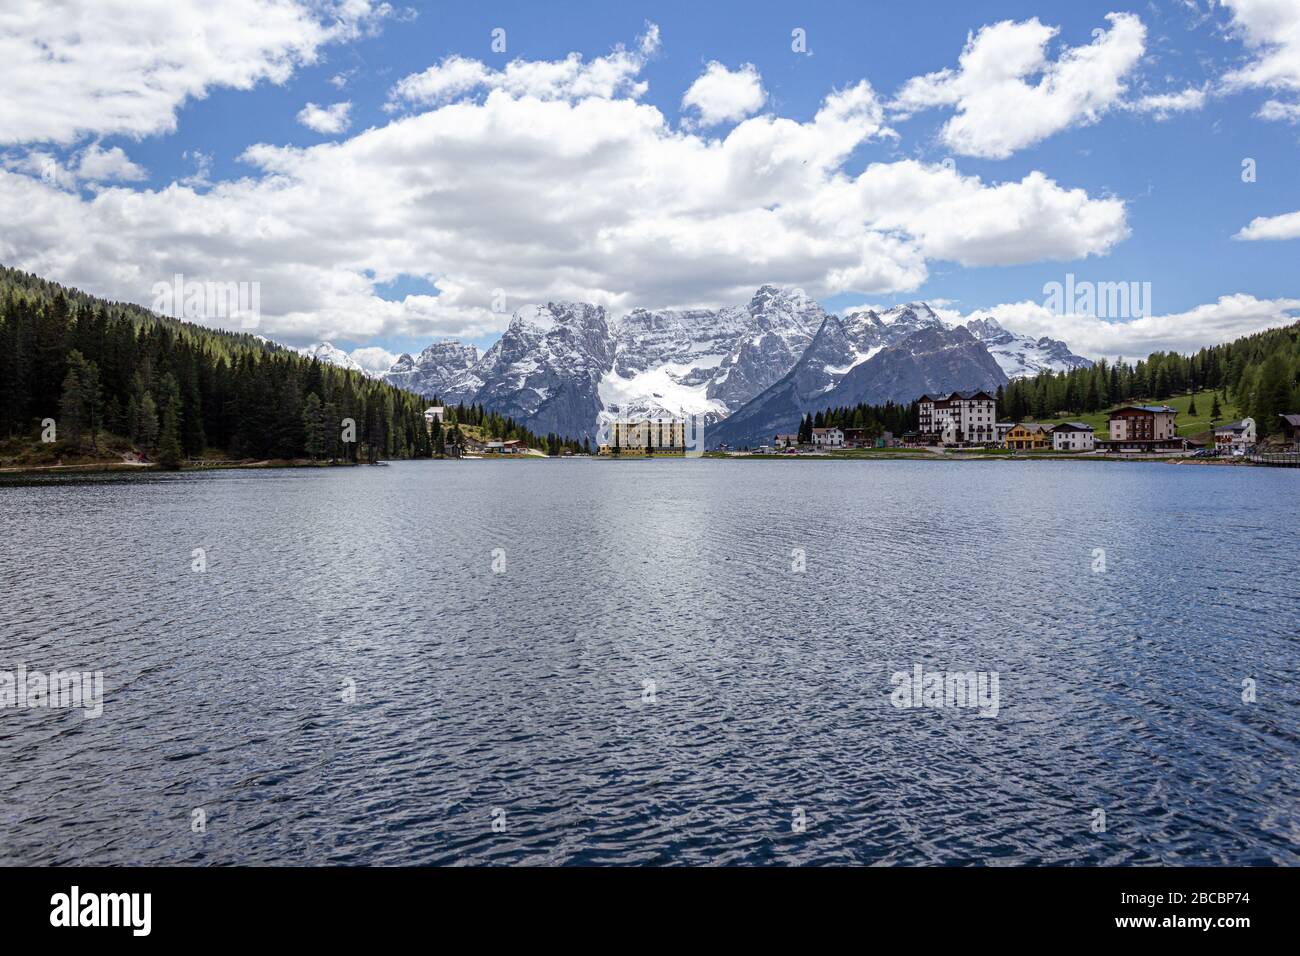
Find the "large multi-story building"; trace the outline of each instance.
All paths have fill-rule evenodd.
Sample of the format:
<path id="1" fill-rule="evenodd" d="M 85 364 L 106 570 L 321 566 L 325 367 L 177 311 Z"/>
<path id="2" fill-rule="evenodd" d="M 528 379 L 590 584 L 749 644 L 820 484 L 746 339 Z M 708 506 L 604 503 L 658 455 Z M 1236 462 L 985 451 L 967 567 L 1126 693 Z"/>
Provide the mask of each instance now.
<path id="1" fill-rule="evenodd" d="M 990 443 L 996 440 L 996 398 L 985 391 L 970 391 L 939 395 L 923 395 L 919 400 L 919 433 L 931 443 L 958 444 Z"/>
<path id="2" fill-rule="evenodd" d="M 1177 437 L 1176 410 L 1166 405 L 1124 406 L 1111 413 L 1108 423 L 1109 440 L 1097 443 L 1112 451 L 1142 451 L 1169 450 L 1184 447 L 1185 442 Z"/>
<path id="3" fill-rule="evenodd" d="M 609 445 L 613 448 L 637 450 L 653 449 L 680 450 L 685 446 L 685 421 L 678 419 L 651 419 L 638 421 L 611 421 L 609 427 Z"/>

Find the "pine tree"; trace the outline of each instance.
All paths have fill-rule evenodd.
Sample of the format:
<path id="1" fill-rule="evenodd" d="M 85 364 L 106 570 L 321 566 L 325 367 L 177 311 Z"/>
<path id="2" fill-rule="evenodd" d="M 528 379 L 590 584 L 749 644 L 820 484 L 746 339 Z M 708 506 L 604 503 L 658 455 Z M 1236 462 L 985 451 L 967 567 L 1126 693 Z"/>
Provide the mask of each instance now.
<path id="1" fill-rule="evenodd" d="M 325 455 L 327 438 L 326 425 L 320 400 L 316 392 L 309 392 L 304 402 L 302 414 L 302 420 L 305 450 L 308 456 L 317 461 Z"/>
<path id="2" fill-rule="evenodd" d="M 183 454 L 181 435 L 183 409 L 178 386 L 174 377 L 168 372 L 163 381 L 164 406 L 161 431 L 158 441 L 157 461 L 165 470 L 179 470 Z"/>

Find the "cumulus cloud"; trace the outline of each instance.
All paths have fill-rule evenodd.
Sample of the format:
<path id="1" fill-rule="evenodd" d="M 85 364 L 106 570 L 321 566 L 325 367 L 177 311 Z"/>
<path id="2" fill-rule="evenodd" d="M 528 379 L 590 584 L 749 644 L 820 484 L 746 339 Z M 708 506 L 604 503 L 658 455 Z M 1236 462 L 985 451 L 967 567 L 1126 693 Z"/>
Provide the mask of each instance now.
<path id="1" fill-rule="evenodd" d="M 366 0 L 229 0 L 218 5 L 200 0 L 70 0 L 58 4 L 21 0 L 0 7 L 0 83 L 5 91 L 0 103 L 0 144 L 47 142 L 67 145 L 87 134 L 143 136 L 175 130 L 177 110 L 188 100 L 204 97 L 211 88 L 223 87 L 246 90 L 263 81 L 284 83 L 298 66 L 315 62 L 322 45 L 357 36 L 376 20 L 392 13 L 387 4 L 372 8 Z"/>
<path id="2" fill-rule="evenodd" d="M 90 198 L 59 189 L 31 170 L 0 171 L 0 260 L 116 298 L 149 304 L 153 284 L 179 273 L 198 280 L 259 282 L 263 333 L 291 341 L 365 341 L 378 337 L 448 335 L 479 337 L 500 329 L 506 319 L 491 307 L 502 289 L 510 309 L 529 302 L 579 298 L 612 308 L 718 305 L 742 301 L 765 281 L 798 285 L 813 295 L 904 292 L 925 282 L 931 259 L 979 267 L 1106 253 L 1128 234 L 1123 201 L 1063 186 L 1039 171 L 1002 183 L 911 160 L 846 167 L 861 145 L 890 136 L 881 101 L 866 80 L 828 95 L 809 121 L 764 114 L 741 120 L 721 136 L 675 129 L 656 107 L 640 101 L 636 82 L 584 79 L 580 69 L 563 80 L 464 86 L 460 95 L 428 108 L 334 142 L 299 148 L 259 143 L 243 153 L 251 173 L 234 180 L 177 182 L 160 189 L 101 188 Z M 405 275 L 431 282 L 438 292 L 389 302 L 375 288 Z M 645 39 L 627 56 L 642 57 L 656 40 Z M 545 75 L 518 64 L 515 77 Z"/>
<path id="3" fill-rule="evenodd" d="M 452 54 L 422 72 L 404 77 L 390 91 L 388 109 L 395 110 L 405 106 L 431 106 L 483 90 L 501 90 L 513 96 L 529 96 L 541 99 L 579 99 L 587 97 L 612 98 L 618 96 L 637 98 L 644 94 L 648 84 L 637 79 L 647 60 L 659 47 L 658 25 L 647 24 L 646 32 L 638 39 L 635 52 L 619 46 L 609 55 L 587 61 L 576 51 L 559 61 L 530 61 L 519 59 L 512 61 L 502 70 L 493 69 L 478 60 Z"/>
<path id="4" fill-rule="evenodd" d="M 1269 217 L 1256 217 L 1249 224 L 1234 235 L 1234 239 L 1247 241 L 1266 240 L 1284 240 L 1300 238 L 1300 211 Z"/>
<path id="5" fill-rule="evenodd" d="M 1231 10 L 1234 26 L 1253 55 L 1249 62 L 1224 76 L 1223 81 L 1228 89 L 1263 88 L 1279 90 L 1300 91 L 1300 3 L 1295 0 L 1222 0 L 1224 6 Z"/>
<path id="6" fill-rule="evenodd" d="M 955 114 L 941 128 L 941 140 L 959 154 L 999 160 L 1065 129 L 1093 123 L 1123 98 L 1126 76 L 1136 67 L 1145 49 L 1146 28 L 1132 13 L 1108 13 L 1109 30 L 1099 30 L 1092 44 L 1064 49 L 1055 61 L 1048 59 L 1047 46 L 1059 31 L 1035 18 L 1024 22 L 1005 21 L 983 28 L 969 38 L 956 67 L 912 78 L 902 87 L 890 108 L 902 117 L 924 110 L 953 107 Z"/>
<path id="7" fill-rule="evenodd" d="M 118 181 L 138 181 L 146 178 L 147 174 L 143 168 L 131 161 L 120 147 L 102 148 L 96 143 L 89 146 L 80 153 L 77 169 L 77 174 L 80 179 L 97 182 Z"/>
<path id="8" fill-rule="evenodd" d="M 365 347 L 354 349 L 350 354 L 351 358 L 367 371 L 373 373 L 379 373 L 386 372 L 396 361 L 399 356 L 380 347 Z"/>
<path id="9" fill-rule="evenodd" d="M 733 72 L 717 61 L 712 61 L 688 89 L 682 100 L 682 110 L 693 109 L 697 115 L 696 124 L 703 127 L 738 121 L 756 112 L 763 106 L 767 96 L 756 68 L 751 64 L 745 64 Z"/>
<path id="10" fill-rule="evenodd" d="M 349 127 L 351 104 L 348 100 L 325 107 L 309 102 L 297 115 L 297 121 L 302 125 L 318 133 L 331 135 L 343 132 Z"/>
<path id="11" fill-rule="evenodd" d="M 1131 359 L 1144 358 L 1153 351 L 1191 352 L 1203 347 L 1293 323 L 1300 319 L 1300 298 L 1259 299 L 1247 294 L 1221 296 L 1216 302 L 1200 305 L 1184 312 L 1119 321 L 1104 320 L 1090 315 L 1058 315 L 1039 302 L 1029 301 L 1002 304 L 966 314 L 950 310 L 937 310 L 948 322 L 963 322 L 993 315 L 1005 328 L 1035 337 L 1048 336 L 1066 341 L 1074 352 L 1096 359 L 1125 356 Z"/>

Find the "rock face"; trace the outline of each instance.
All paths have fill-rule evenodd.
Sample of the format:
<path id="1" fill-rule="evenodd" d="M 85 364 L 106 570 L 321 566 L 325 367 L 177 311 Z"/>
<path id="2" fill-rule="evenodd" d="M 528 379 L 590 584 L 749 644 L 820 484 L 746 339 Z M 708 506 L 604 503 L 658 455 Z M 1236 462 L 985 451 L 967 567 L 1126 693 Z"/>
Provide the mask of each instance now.
<path id="1" fill-rule="evenodd" d="M 503 337 L 487 351 L 467 375 L 482 382 L 465 401 L 480 404 L 500 414 L 512 417 L 536 433 L 554 432 L 579 438 L 594 438 L 602 404 L 599 391 L 600 383 L 613 366 L 615 349 L 604 308 L 582 303 L 549 303 L 544 306 L 528 306 L 516 311 Z M 446 401 L 455 402 L 463 399 L 450 391 Z"/>
<path id="2" fill-rule="evenodd" d="M 1042 371 L 1066 371 L 1076 368 L 1092 368 L 1092 361 L 1071 352 L 1065 342 L 1044 336 L 1036 340 L 1029 336 L 1018 334 L 1004 328 L 992 316 L 970 320 L 965 327 L 983 343 L 1009 378 L 1032 376 Z"/>
<path id="3" fill-rule="evenodd" d="M 720 420 L 784 376 L 804 352 L 827 313 L 816 303 L 792 289 L 763 285 L 745 306 L 718 310 L 633 310 L 615 328 L 616 354 L 614 369 L 601 385 L 605 416 L 652 417 L 703 414 L 708 425 Z"/>
<path id="4" fill-rule="evenodd" d="M 788 374 L 712 429 L 706 429 L 706 441 L 711 447 L 723 443 L 738 447 L 769 443 L 775 434 L 795 432 L 804 411 L 826 408 L 825 397 L 849 374 L 887 349 L 923 329 L 946 329 L 942 321 L 925 303 L 911 303 L 878 313 L 872 310 L 854 311 L 843 317 L 827 316 L 811 343 Z"/>
<path id="5" fill-rule="evenodd" d="M 808 346 L 827 315 L 820 305 L 794 290 L 765 285 L 758 289 L 743 311 L 744 329 L 721 364 L 708 389 L 708 397 L 721 401 L 732 412 L 781 379 L 795 364 Z"/>
<path id="6" fill-rule="evenodd" d="M 803 410 L 820 406 L 820 397 L 832 389 L 853 364 L 856 347 L 846 330 L 843 320 L 835 316 L 828 316 L 801 358 L 785 376 L 717 425 L 705 430 L 706 444 L 712 447 L 725 443 L 736 447 L 753 446 L 771 442 L 775 434 L 796 432 Z"/>
<path id="7" fill-rule="evenodd" d="M 685 414 L 703 414 L 710 423 L 730 413 L 726 403 L 709 395 L 709 390 L 723 362 L 730 356 L 737 341 L 745 332 L 747 315 L 743 310 L 636 310 L 629 313 L 614 327 L 615 355 L 613 366 L 600 385 L 604 417 L 667 417 Z"/>
<path id="8" fill-rule="evenodd" d="M 981 342 L 964 327 L 948 329 L 938 325 L 919 329 L 847 373 L 837 385 L 822 397 L 821 407 L 837 407 L 864 403 L 909 402 L 928 392 L 982 389 L 992 392 L 1009 381 L 1006 375 Z"/>
<path id="9" fill-rule="evenodd" d="M 431 343 L 416 358 L 404 353 L 382 377 L 392 385 L 420 394 L 444 398 L 452 390 L 463 391 L 479 387 L 467 381 L 467 373 L 478 363 L 480 356 L 478 348 L 471 345 L 463 345 L 454 340 Z"/>

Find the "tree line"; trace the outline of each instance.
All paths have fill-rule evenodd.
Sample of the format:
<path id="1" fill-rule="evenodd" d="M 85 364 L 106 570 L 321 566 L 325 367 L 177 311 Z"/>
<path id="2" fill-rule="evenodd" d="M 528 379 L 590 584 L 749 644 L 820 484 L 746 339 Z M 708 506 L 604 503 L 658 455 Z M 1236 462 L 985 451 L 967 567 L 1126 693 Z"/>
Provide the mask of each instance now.
<path id="1" fill-rule="evenodd" d="M 887 431 L 897 437 L 908 431 L 915 430 L 919 424 L 919 402 L 915 401 L 907 404 L 887 403 L 883 405 L 872 405 L 861 403 L 851 406 L 836 407 L 802 415 L 797 437 L 801 443 L 812 442 L 813 428 L 830 427 L 864 429 L 866 437 L 875 439 Z"/>
<path id="2" fill-rule="evenodd" d="M 1229 399 L 1245 415 L 1255 418 L 1260 437 L 1281 431 L 1280 415 L 1300 412 L 1300 322 L 1289 326 L 1258 333 L 1184 355 L 1173 352 L 1155 352 L 1135 363 L 1098 361 L 1093 367 L 1059 372 L 1043 372 L 1031 378 L 1017 379 L 998 392 L 999 416 L 1008 421 L 1052 418 L 1071 414 L 1100 412 L 1128 402 L 1163 400 L 1181 394 L 1205 392 L 1211 418 L 1218 418 Z"/>
<path id="3" fill-rule="evenodd" d="M 165 467 L 178 467 L 183 460 L 210 457 L 240 459 L 313 459 L 351 462 L 438 456 L 464 441 L 456 422 L 485 426 L 491 434 L 520 439 L 535 448 L 578 447 L 559 436 L 536 436 L 515 422 L 478 407 L 457 406 L 448 428 L 427 425 L 424 413 L 427 399 L 357 373 L 326 364 L 253 335 L 220 331 L 154 314 L 136 305 L 108 302 L 19 271 L 0 267 L 0 437 L 53 438 L 69 449 L 94 455 L 107 443 L 124 440 Z"/>

